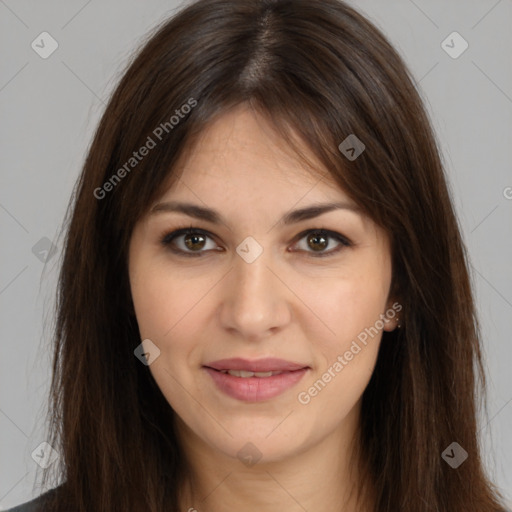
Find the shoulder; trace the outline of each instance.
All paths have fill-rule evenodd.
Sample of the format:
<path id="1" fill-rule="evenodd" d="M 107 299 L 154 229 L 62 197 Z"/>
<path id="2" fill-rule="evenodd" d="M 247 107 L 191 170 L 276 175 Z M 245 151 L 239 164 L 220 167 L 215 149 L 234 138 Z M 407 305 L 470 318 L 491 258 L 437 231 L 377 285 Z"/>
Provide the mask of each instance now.
<path id="1" fill-rule="evenodd" d="M 48 491 L 36 498 L 32 499 L 32 500 L 16 506 L 5 511 L 6 512 L 46 512 L 44 506 L 48 498 L 54 494 L 58 488 L 56 488 Z"/>

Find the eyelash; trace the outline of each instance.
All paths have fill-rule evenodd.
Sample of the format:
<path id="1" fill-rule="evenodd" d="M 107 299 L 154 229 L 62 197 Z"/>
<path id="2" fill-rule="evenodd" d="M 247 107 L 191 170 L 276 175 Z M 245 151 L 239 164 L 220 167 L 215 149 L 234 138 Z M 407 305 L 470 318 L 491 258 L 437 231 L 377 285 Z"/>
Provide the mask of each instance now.
<path id="1" fill-rule="evenodd" d="M 201 254 L 211 251 L 200 250 L 194 252 L 181 250 L 172 246 L 173 241 L 180 236 L 195 234 L 199 234 L 204 236 L 213 240 L 214 238 L 209 232 L 193 226 L 188 226 L 190 227 L 177 229 L 173 231 L 165 233 L 160 240 L 160 244 L 174 253 L 187 257 L 201 257 Z M 342 244 L 337 248 L 327 252 L 299 251 L 297 252 L 303 252 L 310 253 L 313 258 L 320 258 L 332 256 L 340 252 L 343 248 L 352 246 L 352 242 L 341 234 L 321 228 L 317 229 L 312 229 L 304 231 L 297 235 L 295 244 L 307 235 L 312 233 L 329 238 L 334 239 Z"/>

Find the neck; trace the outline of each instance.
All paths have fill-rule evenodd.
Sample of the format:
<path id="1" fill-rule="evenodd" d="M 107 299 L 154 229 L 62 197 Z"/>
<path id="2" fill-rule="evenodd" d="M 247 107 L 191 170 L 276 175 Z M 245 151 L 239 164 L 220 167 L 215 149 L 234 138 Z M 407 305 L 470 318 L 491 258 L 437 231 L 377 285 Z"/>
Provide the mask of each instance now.
<path id="1" fill-rule="evenodd" d="M 364 496 L 365 504 L 357 500 L 357 487 L 360 481 L 359 460 L 357 429 L 357 423 L 349 421 L 316 444 L 295 453 L 291 456 L 268 462 L 260 462 L 248 467 L 239 460 L 223 453 L 204 443 L 178 419 L 178 431 L 185 450 L 189 471 L 186 483 L 180 494 L 180 510 L 191 512 L 197 511 L 226 512 L 238 509 L 248 512 L 275 512 L 285 510 L 289 512 L 300 512 L 318 510 L 325 512 L 364 512 L 372 510 L 369 496 Z M 358 414 L 352 419 L 359 418 Z"/>

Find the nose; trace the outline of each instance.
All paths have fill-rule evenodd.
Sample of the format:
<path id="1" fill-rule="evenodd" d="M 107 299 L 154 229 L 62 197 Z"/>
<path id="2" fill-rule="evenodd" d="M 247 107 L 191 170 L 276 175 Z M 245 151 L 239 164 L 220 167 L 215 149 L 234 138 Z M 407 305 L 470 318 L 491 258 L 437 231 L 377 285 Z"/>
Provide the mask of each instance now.
<path id="1" fill-rule="evenodd" d="M 252 262 L 246 261 L 236 253 L 233 263 L 233 267 L 224 281 L 220 318 L 223 328 L 240 338 L 245 340 L 256 341 L 277 333 L 289 324 L 292 316 L 290 299 L 295 296 L 286 285 L 286 281 L 264 250 L 261 255 Z"/>

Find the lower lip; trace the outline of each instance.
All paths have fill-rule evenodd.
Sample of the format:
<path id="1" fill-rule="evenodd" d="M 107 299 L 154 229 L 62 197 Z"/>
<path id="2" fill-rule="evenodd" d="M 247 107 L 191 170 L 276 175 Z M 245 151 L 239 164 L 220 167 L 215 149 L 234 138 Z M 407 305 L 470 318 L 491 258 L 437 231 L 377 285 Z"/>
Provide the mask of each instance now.
<path id="1" fill-rule="evenodd" d="M 249 402 L 261 402 L 275 397 L 281 394 L 295 385 L 301 380 L 307 371 L 307 368 L 294 371 L 287 371 L 280 374 L 269 377 L 250 377 L 246 378 L 233 376 L 227 373 L 223 373 L 208 367 L 204 368 L 210 375 L 219 389 L 229 396 L 236 399 Z"/>

